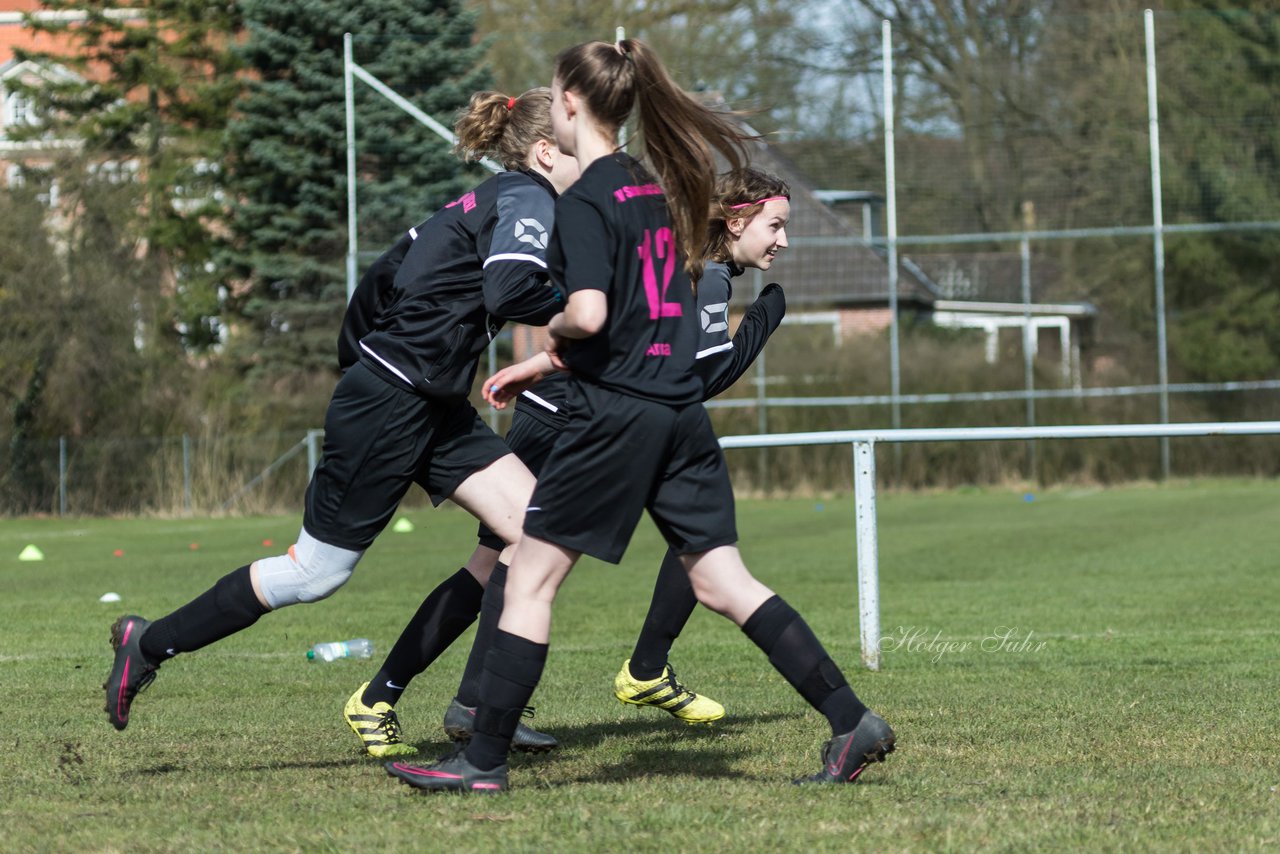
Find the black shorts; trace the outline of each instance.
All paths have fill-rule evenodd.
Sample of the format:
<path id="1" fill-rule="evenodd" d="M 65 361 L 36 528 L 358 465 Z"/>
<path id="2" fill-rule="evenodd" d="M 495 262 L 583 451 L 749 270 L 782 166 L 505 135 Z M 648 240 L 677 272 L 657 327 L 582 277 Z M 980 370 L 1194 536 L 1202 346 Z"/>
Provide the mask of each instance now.
<path id="1" fill-rule="evenodd" d="M 310 481 L 306 495 L 304 529 L 321 542 L 352 550 L 365 550 L 388 523 L 411 484 L 418 483 L 438 506 L 467 478 L 510 452 L 505 443 L 483 422 L 467 399 L 428 399 L 394 381 L 383 378 L 359 362 L 340 379 L 326 413 L 323 456 Z"/>
<path id="2" fill-rule="evenodd" d="M 677 408 L 633 397 L 574 380 L 570 384 L 570 421 L 547 458 L 525 516 L 524 533 L 612 563 L 620 562 L 643 510 L 647 509 L 672 550 L 678 554 L 690 554 L 737 542 L 734 501 L 726 463 L 704 407 L 699 403 Z"/>
<path id="3" fill-rule="evenodd" d="M 521 409 L 517 409 L 513 415 L 512 421 L 505 438 L 506 445 L 537 478 L 548 456 L 559 435 L 559 431 L 543 421 L 530 415 Z M 482 523 L 479 527 L 478 534 L 479 545 L 500 551 L 506 546 L 505 542 Z"/>

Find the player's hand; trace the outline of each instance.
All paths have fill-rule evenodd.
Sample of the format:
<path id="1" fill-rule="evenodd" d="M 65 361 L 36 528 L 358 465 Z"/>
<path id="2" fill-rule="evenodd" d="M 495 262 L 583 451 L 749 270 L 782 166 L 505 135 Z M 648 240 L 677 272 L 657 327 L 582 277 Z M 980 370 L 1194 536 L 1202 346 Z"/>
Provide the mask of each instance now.
<path id="1" fill-rule="evenodd" d="M 529 359 L 504 368 L 485 380 L 482 392 L 483 398 L 496 409 L 504 409 L 508 402 L 543 378 L 549 371 L 549 361 L 546 354 L 539 354 Z"/>
<path id="2" fill-rule="evenodd" d="M 524 390 L 532 385 L 532 381 L 524 378 L 518 364 L 502 369 L 484 381 L 483 398 L 496 409 L 501 410 L 505 408 L 509 401 L 516 397 Z"/>

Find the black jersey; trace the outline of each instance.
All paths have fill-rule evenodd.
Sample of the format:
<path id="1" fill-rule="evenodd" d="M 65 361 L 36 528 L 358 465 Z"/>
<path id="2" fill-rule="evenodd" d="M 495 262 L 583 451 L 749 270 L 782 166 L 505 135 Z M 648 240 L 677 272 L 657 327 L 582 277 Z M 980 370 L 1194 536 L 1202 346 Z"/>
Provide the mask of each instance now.
<path id="1" fill-rule="evenodd" d="M 703 401 L 716 396 L 737 381 L 752 364 L 784 317 L 786 306 L 782 288 L 774 282 L 767 285 L 743 316 L 732 339 L 728 333 L 728 305 L 732 296 L 731 278 L 742 274 L 742 268 L 730 263 L 708 262 L 697 290 L 699 341 L 693 368 L 703 382 Z M 567 422 L 567 374 L 554 373 L 517 398 L 516 408 L 555 429 L 561 429 Z"/>
<path id="2" fill-rule="evenodd" d="M 692 404 L 701 398 L 701 382 L 692 370 L 699 334 L 693 293 L 667 212 L 662 189 L 634 158 L 620 152 L 593 161 L 573 186 L 557 201 L 548 262 L 553 282 L 568 296 L 583 289 L 604 291 L 608 301 L 608 317 L 604 329 L 589 338 L 570 341 L 562 357 L 572 372 L 586 381 L 626 394 L 670 405 Z"/>
<path id="3" fill-rule="evenodd" d="M 506 319 L 542 325 L 563 307 L 562 295 L 548 284 L 546 251 L 556 192 L 547 180 L 534 172 L 516 171 L 499 173 L 451 203 L 412 230 L 378 260 L 364 276 L 347 311 L 339 339 L 340 364 L 345 369 L 358 358 L 382 375 L 393 377 L 429 397 L 460 397 L 468 394 L 477 368 L 477 358 Z"/>

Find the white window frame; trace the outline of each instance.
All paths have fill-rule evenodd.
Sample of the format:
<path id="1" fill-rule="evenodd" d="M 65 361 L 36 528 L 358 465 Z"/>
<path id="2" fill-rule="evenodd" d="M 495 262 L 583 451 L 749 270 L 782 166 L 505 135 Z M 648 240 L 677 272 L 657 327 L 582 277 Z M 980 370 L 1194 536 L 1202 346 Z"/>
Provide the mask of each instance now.
<path id="1" fill-rule="evenodd" d="M 19 92 L 7 92 L 5 96 L 5 104 L 4 123 L 5 127 L 29 126 L 35 123 L 35 118 L 32 100 Z"/>

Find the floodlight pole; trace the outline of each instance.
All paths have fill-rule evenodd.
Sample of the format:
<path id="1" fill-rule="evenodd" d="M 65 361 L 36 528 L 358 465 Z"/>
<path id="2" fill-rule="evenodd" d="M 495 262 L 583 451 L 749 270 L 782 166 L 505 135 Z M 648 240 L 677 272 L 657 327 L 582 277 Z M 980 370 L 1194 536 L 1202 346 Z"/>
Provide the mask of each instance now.
<path id="1" fill-rule="evenodd" d="M 346 131 L 347 203 L 348 247 L 346 261 L 346 290 L 348 304 L 351 300 L 356 288 L 358 249 L 356 189 L 356 150 L 352 34 L 344 33 L 343 40 L 344 60 L 343 65 Z"/>
<path id="2" fill-rule="evenodd" d="M 890 349 L 892 425 L 894 429 L 901 428 L 898 296 L 898 276 L 895 163 L 894 150 L 894 111 L 891 24 L 885 19 L 882 24 L 883 81 L 886 182 L 886 226 L 888 265 L 888 294 L 890 317 Z"/>
<path id="3" fill-rule="evenodd" d="M 1148 113 L 1152 192 L 1155 283 L 1155 306 L 1157 330 L 1159 399 L 1160 423 L 1169 424 L 1168 373 L 1164 283 L 1165 261 L 1163 226 L 1159 136 L 1153 11 L 1147 8 L 1144 13 Z M 1162 479 L 1170 478 L 1171 461 L 1169 437 L 1165 436 L 1160 439 Z"/>

